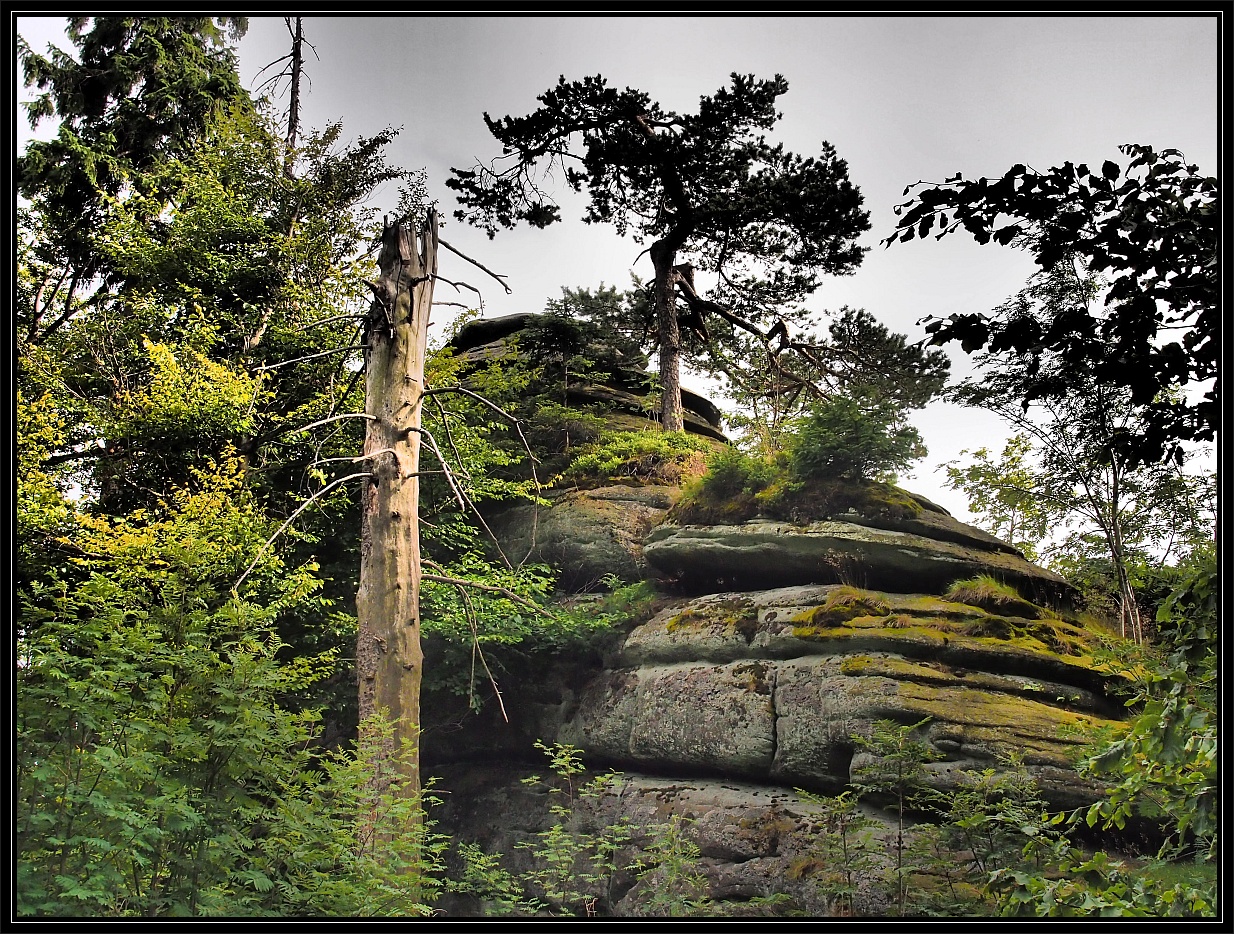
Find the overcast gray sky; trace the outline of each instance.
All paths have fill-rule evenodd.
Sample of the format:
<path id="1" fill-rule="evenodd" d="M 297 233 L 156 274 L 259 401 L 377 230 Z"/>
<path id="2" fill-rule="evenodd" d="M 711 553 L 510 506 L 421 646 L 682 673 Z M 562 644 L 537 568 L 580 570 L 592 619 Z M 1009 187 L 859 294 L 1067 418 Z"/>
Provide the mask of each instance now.
<path id="1" fill-rule="evenodd" d="M 449 221 L 444 235 L 459 249 L 509 277 L 511 296 L 452 256 L 443 256 L 442 274 L 481 286 L 488 316 L 539 310 L 564 287 L 628 286 L 631 269 L 645 279 L 652 273 L 642 245 L 581 221 L 583 201 L 556 187 L 564 221 L 546 230 L 519 228 L 494 239 L 452 220 L 454 199 L 444 184 L 451 167 L 468 167 L 499 153 L 481 117 L 527 114 L 558 78 L 603 74 L 612 86 L 639 88 L 670 110 L 694 110 L 700 97 L 726 85 L 731 72 L 786 76 L 791 90 L 778 102 L 784 116 L 771 137 L 801 155 L 816 155 L 822 139 L 833 144 L 863 193 L 873 226 L 862 242 L 872 248 L 856 274 L 827 280 L 809 304 L 815 311 L 862 306 L 894 330 L 919 338 L 921 317 L 988 310 L 1019 290 L 1033 264 L 1011 248 L 975 245 L 966 235 L 882 247 L 907 184 L 963 173 L 965 177 L 998 176 L 1019 161 L 1044 171 L 1067 160 L 1092 164 L 1122 159 L 1116 147 L 1127 142 L 1181 150 L 1206 173 L 1218 174 L 1218 60 L 1220 19 L 1212 15 L 995 16 L 631 17 L 543 16 L 307 17 L 303 27 L 320 60 L 309 53 L 305 126 L 341 121 L 348 138 L 403 126 L 389 153 L 393 163 L 427 170 L 430 189 Z M 936 467 L 968 448 L 1000 446 L 1007 432 L 994 417 L 937 403 L 913 418 L 931 453 L 902 484 L 967 518 L 962 496 L 943 487 Z M 251 89 L 261 68 L 288 52 L 290 39 L 282 18 L 254 17 L 240 46 L 241 75 Z M 68 49 L 60 21 L 18 17 L 18 30 L 39 51 L 50 41 Z M 967 358 L 950 347 L 955 373 L 968 373 Z M 396 192 L 380 192 L 376 204 L 392 210 Z"/>

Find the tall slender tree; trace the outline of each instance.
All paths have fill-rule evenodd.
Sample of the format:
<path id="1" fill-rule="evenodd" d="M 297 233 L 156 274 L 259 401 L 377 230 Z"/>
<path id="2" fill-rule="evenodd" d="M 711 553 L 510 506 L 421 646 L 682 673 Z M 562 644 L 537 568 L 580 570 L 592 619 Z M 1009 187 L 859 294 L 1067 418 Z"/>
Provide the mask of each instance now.
<path id="1" fill-rule="evenodd" d="M 162 159 L 184 154 L 204 132 L 210 118 L 225 107 L 250 105 L 237 71 L 235 55 L 230 43 L 245 33 L 248 21 L 241 17 L 69 17 L 68 34 L 77 51 L 75 56 L 52 46 L 46 55 L 36 53 L 19 36 L 18 51 L 26 83 L 42 91 L 26 106 L 32 127 L 53 116 L 60 121 L 57 134 L 52 140 L 32 142 L 16 162 L 17 191 L 25 198 L 41 200 L 69 270 L 70 287 L 87 283 L 104 269 L 93 240 L 106 211 L 105 200 L 133 184 L 135 174 L 146 172 Z"/>

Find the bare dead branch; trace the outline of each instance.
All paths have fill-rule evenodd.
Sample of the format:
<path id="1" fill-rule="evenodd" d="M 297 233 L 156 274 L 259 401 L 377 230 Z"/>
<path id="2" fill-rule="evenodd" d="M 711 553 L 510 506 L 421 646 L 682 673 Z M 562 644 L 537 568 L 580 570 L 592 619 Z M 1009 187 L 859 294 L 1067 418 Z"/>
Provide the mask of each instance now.
<path id="1" fill-rule="evenodd" d="M 372 472 L 357 472 L 333 481 L 315 493 L 299 507 L 289 517 L 280 527 L 262 546 L 248 567 L 231 587 L 232 594 L 238 596 L 238 588 L 257 565 L 260 559 L 271 546 L 276 539 L 290 526 L 292 522 L 314 502 L 332 489 L 350 480 L 373 476 Z"/>
<path id="2" fill-rule="evenodd" d="M 274 364 L 260 366 L 255 368 L 255 371 L 267 371 L 294 364 L 335 354 L 367 349 L 366 345 L 360 344 L 325 351 Z"/>
<path id="3" fill-rule="evenodd" d="M 481 298 L 481 308 L 483 308 L 483 299 L 482 294 L 479 289 L 465 282 L 461 281 L 456 282 L 437 275 L 433 277 L 435 281 L 443 282 L 454 287 L 458 292 L 464 287 L 476 293 Z"/>
<path id="4" fill-rule="evenodd" d="M 462 465 L 463 459 L 454 442 L 452 433 L 449 426 L 447 414 L 439 399 L 433 396 L 432 401 L 435 405 L 441 417 L 442 428 L 445 436 L 446 441 L 454 456 L 457 464 Z M 471 479 L 469 473 L 464 470 L 460 470 L 467 479 Z"/>
<path id="5" fill-rule="evenodd" d="M 463 586 L 473 589 L 500 594 L 515 603 L 538 614 L 550 619 L 554 618 L 552 614 L 542 607 L 499 585 L 482 584 L 478 582 L 436 574 L 424 573 L 421 578 L 440 583 L 458 586 Z"/>
<path id="6" fill-rule="evenodd" d="M 508 723 L 509 719 L 498 684 L 488 665 L 480 644 L 478 625 L 478 617 L 471 596 L 463 582 L 459 581 L 451 584 L 458 592 L 464 608 L 464 614 L 467 619 L 472 635 L 472 663 L 469 686 L 469 695 L 474 697 L 475 691 L 475 665 L 478 658 L 486 673 L 498 702 L 504 720 Z"/>
<path id="7" fill-rule="evenodd" d="M 514 426 L 525 449 L 532 463 L 533 477 L 538 491 L 540 487 L 538 479 L 535 475 L 534 466 L 540 462 L 534 455 L 523 433 L 520 420 L 504 409 L 485 397 L 473 391 L 460 386 L 450 386 L 448 387 L 438 387 L 427 390 L 422 394 L 426 396 L 433 396 L 439 393 L 460 393 L 475 399 L 504 417 Z"/>
<path id="8" fill-rule="evenodd" d="M 335 415 L 305 425 L 295 431 L 300 432 L 309 430 L 331 422 L 352 418 L 363 418 L 372 421 L 378 418 L 367 413 L 354 412 Z"/>
<path id="9" fill-rule="evenodd" d="M 367 317 L 367 313 L 350 313 L 332 316 L 314 321 L 293 329 L 297 332 L 306 330 L 332 322 L 340 320 L 361 320 Z"/>
<path id="10" fill-rule="evenodd" d="M 505 281 L 506 277 L 500 274 L 495 273 L 477 261 L 458 250 L 448 243 L 443 239 L 439 238 L 438 243 L 446 248 L 451 252 L 467 261 L 488 274 L 500 283 L 507 294 L 512 294 L 512 290 Z"/>
<path id="11" fill-rule="evenodd" d="M 501 547 L 500 543 L 475 504 L 456 481 L 453 469 L 445 458 L 436 440 L 430 431 L 422 427 L 415 430 L 425 439 L 443 469 L 447 482 L 455 496 L 456 500 L 464 511 L 469 511 L 476 519 L 491 540 L 507 569 L 513 570 L 513 566 Z"/>

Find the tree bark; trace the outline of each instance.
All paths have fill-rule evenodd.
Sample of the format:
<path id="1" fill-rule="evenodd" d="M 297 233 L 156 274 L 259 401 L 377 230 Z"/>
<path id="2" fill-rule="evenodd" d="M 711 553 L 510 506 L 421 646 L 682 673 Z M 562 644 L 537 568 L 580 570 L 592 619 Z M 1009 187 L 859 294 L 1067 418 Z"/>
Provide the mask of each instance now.
<path id="1" fill-rule="evenodd" d="M 418 469 L 425 358 L 434 279 L 437 268 L 437 217 L 431 211 L 417 235 L 406 222 L 384 227 L 379 263 L 381 274 L 368 320 L 365 412 L 369 416 L 364 453 L 371 476 L 365 482 L 362 504 L 361 572 L 356 602 L 358 622 L 357 658 L 360 720 L 379 714 L 391 719 L 394 727 L 391 753 L 399 753 L 405 740 L 416 752 L 402 764 L 399 776 L 405 795 L 419 792 L 418 746 L 423 655 L 420 642 L 419 600 L 421 572 L 418 526 Z"/>
<path id="2" fill-rule="evenodd" d="M 661 403 L 661 423 L 664 431 L 684 431 L 684 420 L 680 382 L 680 365 L 681 351 L 680 328 L 676 306 L 674 270 L 675 250 L 662 239 L 651 246 L 649 253 L 655 270 L 655 312 L 658 326 Z"/>
<path id="3" fill-rule="evenodd" d="M 303 60 L 302 50 L 303 44 L 302 17 L 296 16 L 295 21 L 295 28 L 292 36 L 293 40 L 290 69 L 290 98 L 288 119 L 287 150 L 284 166 L 285 177 L 292 178 L 295 158 L 294 151 L 297 143 L 301 97 L 300 88 Z"/>

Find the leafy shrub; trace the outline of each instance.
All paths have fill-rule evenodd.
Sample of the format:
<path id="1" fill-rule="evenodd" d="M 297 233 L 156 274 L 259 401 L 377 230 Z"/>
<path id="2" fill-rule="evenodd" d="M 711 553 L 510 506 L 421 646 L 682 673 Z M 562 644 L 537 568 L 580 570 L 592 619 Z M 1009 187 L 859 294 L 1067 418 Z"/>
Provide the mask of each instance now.
<path id="1" fill-rule="evenodd" d="M 619 609 L 610 612 L 604 607 L 549 604 L 548 599 L 555 579 L 552 570 L 545 565 L 527 565 L 511 569 L 497 568 L 475 552 L 465 552 L 440 570 L 455 583 L 426 579 L 421 592 L 422 632 L 433 643 L 434 662 L 425 668 L 424 691 L 440 690 L 468 697 L 472 708 L 479 709 L 487 692 L 481 690 L 485 683 L 496 681 L 496 673 L 510 665 L 551 665 L 565 653 L 578 650 L 611 632 L 624 617 Z"/>
<path id="2" fill-rule="evenodd" d="M 540 401 L 525 421 L 525 435 L 533 450 L 540 456 L 567 454 L 581 446 L 596 443 L 604 436 L 605 419 L 594 412 L 550 401 Z"/>
<path id="3" fill-rule="evenodd" d="M 707 471 L 687 485 L 682 497 L 670 513 L 670 518 L 676 521 L 704 524 L 719 524 L 744 521 L 759 510 L 758 496 L 781 475 L 775 463 L 760 456 L 746 454 L 735 447 L 727 446 L 711 453 L 706 462 Z"/>
<path id="4" fill-rule="evenodd" d="M 700 437 L 678 432 L 657 431 L 622 431 L 606 433 L 597 441 L 584 447 L 566 470 L 561 475 L 561 480 L 579 483 L 635 480 L 645 483 L 679 485 L 688 478 L 702 474 L 705 467 L 705 455 L 713 449 L 712 443 Z"/>
<path id="5" fill-rule="evenodd" d="M 588 831 L 580 806 L 587 800 L 620 793 L 620 773 L 608 772 L 587 777 L 579 749 L 566 743 L 549 746 L 538 740 L 534 745 L 547 756 L 553 776 L 545 780 L 536 774 L 523 779 L 523 784 L 547 789 L 552 826 L 514 845 L 527 852 L 533 862 L 529 869 L 517 873 L 505 868 L 501 854 L 489 853 L 472 843 L 461 842 L 457 849 L 463 865 L 446 887 L 457 893 L 479 899 L 485 908 L 500 916 L 539 915 L 594 917 L 610 912 L 615 898 L 614 884 L 622 874 L 630 873 L 642 883 L 635 902 L 643 916 L 676 917 L 700 913 L 709 903 L 709 883 L 699 867 L 700 850 L 685 832 L 689 820 L 673 815 L 668 822 L 638 827 L 624 816 L 611 824 Z M 646 838 L 639 856 L 633 846 L 636 836 Z"/>
<path id="6" fill-rule="evenodd" d="M 897 519 L 911 518 L 921 513 L 922 507 L 911 495 L 892 485 L 872 480 L 801 478 L 795 475 L 787 454 L 781 454 L 770 458 L 749 455 L 733 448 L 726 448 L 709 458 L 707 473 L 686 487 L 685 493 L 670 513 L 669 519 L 684 524 L 736 524 L 759 515 L 796 523 L 828 518 L 848 511 Z"/>
<path id="7" fill-rule="evenodd" d="M 789 459 L 794 475 L 802 479 L 828 479 L 839 478 L 853 480 L 876 479 L 905 468 L 913 461 L 925 456 L 926 450 L 916 429 L 899 423 L 899 409 L 884 403 L 874 403 L 837 395 L 815 404 L 799 422 L 788 449 Z"/>
<path id="8" fill-rule="evenodd" d="M 313 565 L 288 571 L 274 553 L 259 554 L 269 526 L 255 509 L 234 466 L 198 475 L 195 489 L 178 490 L 161 509 L 117 519 L 82 515 L 73 543 L 83 557 L 23 589 L 17 642 L 15 780 L 16 910 L 22 916 L 152 917 L 218 915 L 423 914 L 432 889 L 427 868 L 435 851 L 416 798 L 391 797 L 397 789 L 372 790 L 369 779 L 379 766 L 365 750 L 313 758 L 317 713 L 290 706 L 305 689 L 327 677 L 336 665 L 332 654 L 295 658 L 274 631 L 280 613 L 326 606 Z M 240 595 L 230 588 L 243 567 L 260 558 Z"/>
<path id="9" fill-rule="evenodd" d="M 712 454 L 707 461 L 708 470 L 699 481 L 699 488 L 712 498 L 734 497 L 743 494 L 756 495 L 767 487 L 776 477 L 775 464 L 763 457 L 747 454 L 734 447 L 728 446 Z"/>

